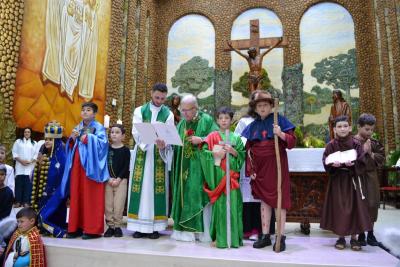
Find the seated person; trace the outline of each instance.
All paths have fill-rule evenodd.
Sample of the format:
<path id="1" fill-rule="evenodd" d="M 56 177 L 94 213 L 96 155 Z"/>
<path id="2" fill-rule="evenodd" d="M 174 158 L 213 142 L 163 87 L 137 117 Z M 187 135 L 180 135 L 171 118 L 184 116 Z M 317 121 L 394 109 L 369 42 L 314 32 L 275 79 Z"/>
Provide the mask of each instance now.
<path id="1" fill-rule="evenodd" d="M 38 228 L 36 227 L 37 221 L 37 215 L 33 209 L 29 207 L 20 210 L 17 214 L 18 229 L 14 233 L 10 241 L 5 254 L 6 261 L 5 262 L 4 267 L 12 267 L 32 266 L 45 267 L 46 263 L 44 247 Z"/>

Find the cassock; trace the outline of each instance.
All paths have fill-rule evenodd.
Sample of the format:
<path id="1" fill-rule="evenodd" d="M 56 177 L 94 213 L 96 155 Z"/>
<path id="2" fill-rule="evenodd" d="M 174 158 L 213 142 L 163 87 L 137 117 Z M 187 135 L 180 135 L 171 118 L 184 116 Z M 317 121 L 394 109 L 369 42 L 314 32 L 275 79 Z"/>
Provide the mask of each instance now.
<path id="1" fill-rule="evenodd" d="M 215 131 L 208 135 L 203 146 L 203 153 L 200 154 L 201 164 L 205 179 L 204 189 L 208 195 L 212 206 L 212 212 L 210 230 L 210 234 L 212 241 L 216 241 L 216 247 L 220 248 L 224 248 L 228 247 L 227 240 L 226 189 L 226 156 L 221 162 L 219 166 L 215 166 L 213 154 L 213 149 L 215 145 L 219 145 L 221 141 L 227 140 L 225 133 L 219 131 Z M 239 135 L 230 132 L 229 140 L 231 145 L 237 152 L 237 156 L 229 155 L 230 177 L 231 192 L 230 192 L 231 242 L 231 247 L 237 248 L 243 245 L 242 198 L 239 182 L 240 170 L 244 162 L 245 156 L 245 151 L 243 143 Z"/>
<path id="2" fill-rule="evenodd" d="M 204 233 L 203 213 L 203 209 L 209 202 L 207 194 L 203 191 L 204 175 L 201 169 L 200 157 L 201 149 L 201 145 L 193 145 L 187 140 L 189 136 L 196 136 L 204 138 L 213 131 L 218 130 L 218 127 L 210 115 L 199 111 L 193 120 L 189 122 L 182 118 L 177 127 L 179 134 L 183 142 L 183 146 L 176 146 L 174 150 L 173 188 L 173 199 L 171 215 L 174 221 L 174 231 L 172 238 L 185 241 L 194 241 L 195 237 L 193 233 Z"/>
<path id="3" fill-rule="evenodd" d="M 168 224 L 168 206 L 169 188 L 168 173 L 172 166 L 173 149 L 171 145 L 167 145 L 165 149 L 160 150 L 154 145 L 145 144 L 141 143 L 140 137 L 133 125 L 132 132 L 136 144 L 133 152 L 133 156 L 132 160 L 133 164 L 132 175 L 129 186 L 128 213 L 128 221 L 127 230 L 136 231 L 143 233 L 152 233 L 155 231 L 165 230 Z M 135 109 L 133 119 L 133 124 L 145 122 L 162 122 L 170 125 L 174 125 L 174 118 L 173 114 L 167 107 L 163 105 L 159 107 L 155 106 L 149 102 L 149 103 Z"/>
<path id="4" fill-rule="evenodd" d="M 343 236 L 361 233 L 371 230 L 372 226 L 368 210 L 368 203 L 365 197 L 366 189 L 363 185 L 360 176 L 364 175 L 365 165 L 365 156 L 360 143 L 350 135 L 343 138 L 336 138 L 330 141 L 326 147 L 323 156 L 323 162 L 325 169 L 328 173 L 329 177 L 325 199 L 320 224 L 320 228 L 333 231 L 336 235 Z M 328 155 L 338 151 L 344 151 L 354 149 L 357 151 L 357 159 L 354 166 L 348 167 L 344 165 L 338 168 L 331 165 L 326 165 L 325 160 Z"/>
<path id="5" fill-rule="evenodd" d="M 257 199 L 259 199 L 273 208 L 277 208 L 277 201 L 278 197 L 277 190 L 277 167 L 273 128 L 273 115 L 271 112 L 263 121 L 259 116 L 246 127 L 242 134 L 243 137 L 247 138 L 246 149 L 246 177 L 256 172 L 256 179 L 251 181 L 252 194 Z M 286 150 L 294 147 L 296 143 L 296 138 L 294 134 L 294 130 L 295 126 L 285 117 L 278 115 L 278 123 L 282 131 L 286 136 L 286 142 L 278 138 L 280 154 L 282 177 L 282 209 L 290 209 L 291 205 L 290 196 L 290 186 L 288 160 Z"/>
<path id="6" fill-rule="evenodd" d="M 368 203 L 369 212 L 372 222 L 376 222 L 378 215 L 378 211 L 380 204 L 380 186 L 378 170 L 380 168 L 385 164 L 385 154 L 383 145 L 379 141 L 375 139 L 371 138 L 371 149 L 373 156 L 369 154 L 365 153 L 365 160 L 366 162 L 364 175 L 361 176 L 362 182 L 366 188 L 366 192 L 365 192 Z M 362 147 L 366 141 L 360 138 L 357 138 L 359 136 L 354 136 L 361 143 Z"/>
<path id="7" fill-rule="evenodd" d="M 94 234 L 101 235 L 104 231 L 104 216 L 105 200 L 104 195 L 105 193 L 104 184 L 110 177 L 107 164 L 108 142 L 106 131 L 104 127 L 98 122 L 94 120 L 85 127 L 82 121 L 75 129 L 79 131 L 81 135 L 74 140 L 69 138 L 66 145 L 67 159 L 61 186 L 61 197 L 63 198 L 70 194 L 70 208 L 68 224 L 68 232 L 75 232 L 80 229 L 87 234 Z M 86 134 L 87 138 L 83 142 L 80 141 L 80 136 Z"/>

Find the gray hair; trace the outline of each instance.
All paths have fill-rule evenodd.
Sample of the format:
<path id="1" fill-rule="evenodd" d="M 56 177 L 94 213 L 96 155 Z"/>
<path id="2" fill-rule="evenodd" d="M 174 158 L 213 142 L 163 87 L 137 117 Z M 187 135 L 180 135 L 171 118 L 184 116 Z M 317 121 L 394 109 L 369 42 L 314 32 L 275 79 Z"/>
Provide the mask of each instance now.
<path id="1" fill-rule="evenodd" d="M 198 102 L 196 97 L 192 94 L 187 94 L 189 95 L 185 95 L 181 100 L 181 104 L 180 102 L 181 106 L 183 103 L 189 103 L 194 104 L 197 109 L 198 109 Z"/>

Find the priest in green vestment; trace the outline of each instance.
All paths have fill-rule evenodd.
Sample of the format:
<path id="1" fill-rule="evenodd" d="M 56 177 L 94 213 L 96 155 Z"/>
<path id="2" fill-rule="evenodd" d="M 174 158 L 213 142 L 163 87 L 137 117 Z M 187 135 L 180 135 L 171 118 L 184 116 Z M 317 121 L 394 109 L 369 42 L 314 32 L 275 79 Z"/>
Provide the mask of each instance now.
<path id="1" fill-rule="evenodd" d="M 183 146 L 175 146 L 174 151 L 173 181 L 173 197 L 171 215 L 174 221 L 173 233 L 171 237 L 176 240 L 187 241 L 194 241 L 198 238 L 201 241 L 210 241 L 210 237 L 208 231 L 209 225 L 207 213 L 210 213 L 208 195 L 203 191 L 204 177 L 200 162 L 201 146 L 205 138 L 209 133 L 218 129 L 218 127 L 211 116 L 198 110 L 198 103 L 196 97 L 192 95 L 187 95 L 182 98 L 180 108 L 183 119 L 177 124 L 178 131 L 183 142 Z M 203 211 L 206 215 L 203 221 Z"/>
<path id="2" fill-rule="evenodd" d="M 168 174 L 172 164 L 173 149 L 171 145 L 166 145 L 163 140 L 157 140 L 157 143 L 153 145 L 142 143 L 139 135 L 134 126 L 137 123 L 147 122 L 150 123 L 159 122 L 174 125 L 174 115 L 165 104 L 167 93 L 167 88 L 165 84 L 158 83 L 153 86 L 151 94 L 151 101 L 135 109 L 133 117 L 133 122 L 132 133 L 136 143 L 131 160 L 133 167 L 131 171 L 131 177 L 129 185 L 128 211 L 127 230 L 134 231 L 133 238 L 141 238 L 146 236 L 151 239 L 155 239 L 159 238 L 159 231 L 165 230 L 168 224 L 168 209 L 169 187 Z"/>
<path id="3" fill-rule="evenodd" d="M 230 108 L 222 107 L 217 112 L 217 122 L 220 127 L 220 131 L 215 131 L 208 135 L 203 145 L 203 152 L 200 156 L 202 169 L 204 173 L 206 184 L 205 182 L 204 188 L 212 204 L 212 212 L 210 230 L 210 236 L 216 247 L 221 248 L 228 248 L 227 235 L 227 219 L 226 186 L 227 179 L 226 174 L 227 159 L 225 154 L 229 153 L 229 166 L 230 170 L 229 174 L 230 188 L 230 218 L 231 224 L 230 228 L 231 242 L 230 247 L 237 248 L 243 245 L 242 198 L 239 182 L 241 166 L 243 166 L 245 157 L 245 149 L 240 136 L 232 132 L 229 132 L 229 140 L 226 134 L 226 130 L 229 130 L 234 113 Z"/>

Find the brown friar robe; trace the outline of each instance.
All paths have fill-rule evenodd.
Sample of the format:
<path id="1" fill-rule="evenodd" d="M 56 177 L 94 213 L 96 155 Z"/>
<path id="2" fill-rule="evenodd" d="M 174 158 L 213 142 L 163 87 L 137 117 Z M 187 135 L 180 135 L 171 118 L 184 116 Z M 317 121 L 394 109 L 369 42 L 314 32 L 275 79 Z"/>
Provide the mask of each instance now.
<path id="1" fill-rule="evenodd" d="M 362 177 L 362 183 L 364 183 L 366 187 L 366 197 L 368 202 L 369 212 L 371 218 L 371 222 L 376 222 L 380 203 L 380 187 L 378 173 L 378 169 L 384 165 L 385 161 L 385 153 L 383 145 L 377 140 L 371 138 L 371 154 L 365 153 L 365 161 L 366 163 L 364 175 Z M 367 140 L 357 135 L 355 138 L 360 141 L 362 147 Z"/>
<path id="2" fill-rule="evenodd" d="M 362 186 L 361 177 L 365 168 L 365 156 L 360 142 L 350 136 L 343 138 L 336 138 L 330 141 L 326 147 L 323 156 L 323 163 L 325 168 L 329 175 L 327 190 L 321 218 L 320 226 L 322 229 L 329 230 L 340 236 L 355 234 L 371 230 L 372 226 L 368 210 L 368 204 L 365 198 L 366 188 Z M 344 151 L 354 149 L 357 151 L 357 157 L 354 166 L 346 167 L 344 164 L 339 168 L 324 164 L 326 157 L 331 154 L 338 151 Z"/>

